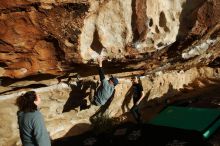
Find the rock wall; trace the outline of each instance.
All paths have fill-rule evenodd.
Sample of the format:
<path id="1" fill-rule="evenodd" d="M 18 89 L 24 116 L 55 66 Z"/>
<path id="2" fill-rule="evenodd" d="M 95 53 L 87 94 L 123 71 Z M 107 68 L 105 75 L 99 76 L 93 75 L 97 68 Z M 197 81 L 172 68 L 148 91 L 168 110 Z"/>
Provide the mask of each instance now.
<path id="1" fill-rule="evenodd" d="M 182 0 L 178 1 L 158 0 L 96 0 L 86 0 L 82 1 L 74 0 L 23 0 L 9 1 L 4 0 L 0 2 L 0 24 L 1 28 L 0 33 L 0 73 L 2 77 L 19 78 L 23 78 L 31 75 L 44 74 L 62 75 L 70 71 L 76 73 L 81 70 L 81 66 L 84 65 L 88 67 L 92 67 L 96 58 L 100 54 L 106 57 L 106 60 L 111 60 L 114 64 L 109 65 L 111 72 L 118 72 L 111 69 L 115 67 L 123 68 L 132 70 L 139 69 L 144 69 L 148 71 L 154 69 L 179 57 L 176 61 L 182 61 L 181 53 L 188 49 L 196 40 L 200 40 L 219 23 L 220 12 L 219 11 L 220 3 L 216 0 L 204 1 L 206 0 Z M 145 65 L 154 62 L 146 68 L 141 65 L 135 67 L 131 65 L 141 62 L 139 61 L 144 61 Z M 214 39 L 219 35 L 219 28 L 212 33 L 217 35 L 213 35 Z M 92 70 L 90 74 L 95 74 Z M 212 58 L 209 62 L 213 62 Z"/>
<path id="2" fill-rule="evenodd" d="M 120 83 L 117 87 L 115 96 L 107 109 L 102 109 L 112 117 L 119 117 L 127 112 L 132 105 L 129 92 L 131 87 L 130 76 L 140 75 L 146 96 L 142 104 L 143 108 L 155 99 L 162 100 L 181 94 L 186 87 L 191 89 L 212 84 L 212 80 L 219 80 L 220 50 L 220 0 L 96 0 L 1 0 L 0 5 L 0 101 L 0 112 L 2 116 L 0 123 L 0 146 L 9 146 L 20 145 L 18 134 L 16 115 L 17 108 L 14 104 L 16 97 L 27 90 L 36 90 L 42 98 L 41 110 L 44 116 L 52 139 L 81 133 L 91 128 L 90 117 L 100 110 L 94 106 L 89 109 L 85 109 L 85 105 L 88 101 L 91 81 L 97 80 L 97 72 L 95 66 L 95 61 L 98 55 L 102 54 L 105 58 L 103 63 L 105 70 L 108 75 L 112 74 L 120 78 Z M 80 87 L 75 81 L 78 74 L 82 76 L 85 85 Z"/>
<path id="3" fill-rule="evenodd" d="M 52 139 L 73 135 L 77 135 L 90 129 L 91 127 L 90 117 L 100 111 L 99 107 L 93 106 L 86 110 L 83 106 L 87 102 L 88 95 L 90 91 L 90 82 L 85 81 L 82 86 L 76 86 L 76 82 L 73 81 L 68 85 L 64 82 L 46 87 L 34 89 L 42 98 L 42 102 L 40 109 L 44 116 L 48 130 Z M 218 81 L 220 78 L 220 68 L 214 69 L 205 67 L 199 69 L 193 68 L 189 70 L 180 72 L 176 71 L 166 73 L 158 72 L 154 74 L 140 77 L 146 95 L 141 104 L 142 108 L 143 108 L 154 100 L 166 100 L 164 99 L 179 100 L 175 96 L 181 93 L 186 87 L 191 89 L 214 85 L 215 84 L 214 80 Z M 16 97 L 25 92 L 26 91 L 17 91 L 9 94 L 0 96 L 0 107 L 1 119 L 0 124 L 1 128 L 0 135 L 1 135 L 0 142 L 0 146 L 11 146 L 20 145 L 20 141 L 16 116 L 17 107 L 14 105 Z M 117 86 L 115 94 L 112 101 L 106 109 L 102 108 L 102 112 L 112 117 L 117 117 L 129 111 L 132 105 L 131 94 L 131 82 L 129 78 L 119 78 L 120 84 Z M 30 88 L 25 90 L 31 90 Z M 175 99 L 171 98 L 175 97 Z"/>
<path id="4" fill-rule="evenodd" d="M 69 3 L 65 2 L 61 3 L 35 1 L 19 1 L 17 5 L 15 6 L 8 1 L 1 1 L 1 16 L 0 20 L 1 30 L 0 41 L 1 39 L 0 48 L 1 52 L 0 57 L 4 71 L 1 76 L 5 76 L 15 78 L 22 78 L 30 75 L 39 74 L 60 74 L 62 71 L 61 65 L 63 61 L 82 62 L 79 52 L 78 46 L 79 42 L 79 34 L 81 33 L 81 29 L 83 25 L 83 21 L 89 8 L 89 3 Z"/>

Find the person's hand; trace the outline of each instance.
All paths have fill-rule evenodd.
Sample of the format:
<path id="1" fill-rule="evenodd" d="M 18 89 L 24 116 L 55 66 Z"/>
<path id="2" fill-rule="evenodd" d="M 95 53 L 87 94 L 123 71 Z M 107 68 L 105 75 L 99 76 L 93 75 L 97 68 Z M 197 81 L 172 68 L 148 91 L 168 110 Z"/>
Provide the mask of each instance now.
<path id="1" fill-rule="evenodd" d="M 97 59 L 99 66 L 100 67 L 102 67 L 103 56 L 102 58 L 101 54 Z"/>

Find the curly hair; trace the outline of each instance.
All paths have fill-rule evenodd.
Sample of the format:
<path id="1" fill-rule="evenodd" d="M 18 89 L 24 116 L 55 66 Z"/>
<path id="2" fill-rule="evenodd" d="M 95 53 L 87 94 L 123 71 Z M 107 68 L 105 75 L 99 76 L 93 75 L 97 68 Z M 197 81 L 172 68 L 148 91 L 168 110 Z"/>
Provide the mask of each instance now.
<path id="1" fill-rule="evenodd" d="M 20 96 L 16 99 L 16 105 L 18 106 L 19 110 L 19 111 L 28 112 L 35 112 L 33 111 L 37 110 L 37 105 L 33 102 L 35 101 L 37 96 L 35 91 L 29 91 L 24 94 Z"/>

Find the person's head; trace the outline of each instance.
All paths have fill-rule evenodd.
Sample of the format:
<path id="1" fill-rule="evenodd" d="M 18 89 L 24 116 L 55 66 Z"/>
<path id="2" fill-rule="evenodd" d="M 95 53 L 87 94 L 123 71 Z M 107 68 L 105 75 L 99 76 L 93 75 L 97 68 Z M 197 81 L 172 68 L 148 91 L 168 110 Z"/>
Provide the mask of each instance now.
<path id="1" fill-rule="evenodd" d="M 117 78 L 112 76 L 109 80 L 109 83 L 114 85 L 115 87 L 119 82 Z"/>
<path id="2" fill-rule="evenodd" d="M 137 76 L 133 76 L 131 79 L 131 80 L 133 84 L 137 84 L 138 82 L 138 77 Z"/>
<path id="3" fill-rule="evenodd" d="M 21 111 L 28 112 L 32 112 L 36 110 L 37 110 L 37 106 L 40 104 L 41 100 L 39 96 L 37 95 L 35 91 L 29 91 L 24 94 L 18 97 L 16 101 L 16 105 L 18 106 L 20 112 Z"/>

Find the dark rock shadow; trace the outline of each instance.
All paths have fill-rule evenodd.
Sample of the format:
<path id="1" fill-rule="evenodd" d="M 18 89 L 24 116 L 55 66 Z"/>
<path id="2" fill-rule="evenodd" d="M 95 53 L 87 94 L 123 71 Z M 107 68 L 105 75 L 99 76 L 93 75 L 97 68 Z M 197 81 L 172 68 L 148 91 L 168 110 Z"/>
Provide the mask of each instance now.
<path id="1" fill-rule="evenodd" d="M 71 91 L 69 95 L 69 97 L 64 106 L 63 111 L 64 112 L 69 112 L 69 111 L 74 109 L 78 107 L 80 107 L 80 110 L 86 109 L 90 106 L 87 106 L 87 102 L 86 97 L 90 96 L 89 95 L 89 91 L 88 93 L 87 90 L 89 87 L 90 89 L 91 81 L 79 81 L 78 80 L 77 85 L 70 85 L 71 89 Z"/>
<path id="2" fill-rule="evenodd" d="M 127 109 L 128 112 L 129 108 L 129 104 L 132 98 L 133 93 L 133 89 L 132 86 L 131 86 L 125 95 L 124 101 L 122 103 L 122 107 L 121 107 L 124 114 Z"/>
<path id="3" fill-rule="evenodd" d="M 38 84 L 32 84 L 20 87 L 15 87 L 10 90 L 5 91 L 1 92 L 0 91 L 0 95 L 3 94 L 9 93 L 14 91 L 18 91 L 22 89 L 35 89 L 44 87 L 48 87 L 46 86 L 48 85 L 40 83 Z"/>
<path id="4" fill-rule="evenodd" d="M 37 75 L 32 75 L 22 78 L 19 79 L 6 77 L 0 77 L 0 86 L 4 86 L 5 87 L 9 86 L 14 83 L 22 81 L 34 81 L 38 82 L 39 81 L 52 79 L 56 78 L 56 75 L 46 74 L 35 74 Z"/>
<path id="5" fill-rule="evenodd" d="M 94 37 L 92 44 L 91 45 L 91 49 L 98 53 L 99 54 L 101 54 L 102 50 L 103 46 L 104 47 L 100 41 L 99 42 L 99 37 L 97 29 L 96 28 L 93 36 L 93 39 Z"/>
<path id="6" fill-rule="evenodd" d="M 82 144 L 82 140 L 86 138 L 87 136 L 88 138 L 88 131 L 92 130 L 91 129 L 91 125 L 86 123 L 80 123 L 75 125 L 64 135 L 66 136 L 53 140 L 52 141 L 52 146 L 70 146 L 74 144 L 76 145 L 79 144 L 81 145 Z"/>
<path id="7" fill-rule="evenodd" d="M 177 40 L 181 40 L 186 38 L 185 37 L 189 34 L 196 22 L 197 18 L 197 13 L 199 9 L 206 1 L 207 0 L 186 0 L 186 1 L 182 6 L 182 11 L 180 15 L 180 19 L 179 17 L 180 22 L 179 31 L 177 36 Z"/>
<path id="8" fill-rule="evenodd" d="M 90 128 L 92 128 L 90 124 L 86 123 L 81 123 L 74 125 L 65 135 L 64 137 L 69 137 L 75 135 L 79 135 L 84 133 L 90 130 L 92 129 Z"/>
<path id="9" fill-rule="evenodd" d="M 199 38 L 196 37 L 198 36 L 192 35 L 190 34 L 192 30 L 192 29 L 195 25 L 197 18 L 197 13 L 199 9 L 206 1 L 207 0 L 186 0 L 186 1 L 182 6 L 182 11 L 180 15 L 179 20 L 180 23 L 178 33 L 176 39 L 176 41 L 170 46 L 168 50 L 168 54 L 169 58 L 174 58 L 173 62 L 175 63 L 175 61 L 181 59 L 178 57 L 180 54 L 181 50 L 186 48 L 187 47 L 192 44 L 192 42 Z M 175 59 L 176 57 L 176 60 Z"/>

